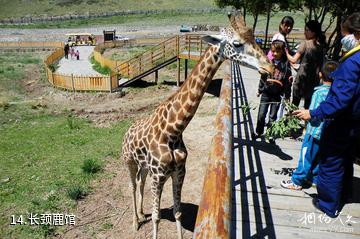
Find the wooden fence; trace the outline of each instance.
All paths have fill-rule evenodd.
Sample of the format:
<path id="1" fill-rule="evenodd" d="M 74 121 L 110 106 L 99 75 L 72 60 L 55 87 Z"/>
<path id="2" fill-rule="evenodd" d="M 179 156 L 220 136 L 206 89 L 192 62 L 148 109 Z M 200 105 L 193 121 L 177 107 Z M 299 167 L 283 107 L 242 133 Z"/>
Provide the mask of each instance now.
<path id="1" fill-rule="evenodd" d="M 117 78 L 108 76 L 85 76 L 70 74 L 72 75 L 61 74 L 53 72 L 54 68 L 52 65 L 58 60 L 64 56 L 64 52 L 63 48 L 57 48 L 53 53 L 48 56 L 44 62 L 45 63 L 47 78 L 48 80 L 53 86 L 68 90 L 75 91 L 107 91 L 111 92 L 115 88 L 117 87 Z"/>
<path id="2" fill-rule="evenodd" d="M 74 74 L 69 75 L 54 73 L 52 73 L 50 78 L 49 76 L 49 81 L 51 80 L 53 85 L 60 88 L 69 90 L 74 91 L 111 91 L 111 84 L 110 79 L 112 79 L 108 76 L 88 76 L 72 75 Z"/>

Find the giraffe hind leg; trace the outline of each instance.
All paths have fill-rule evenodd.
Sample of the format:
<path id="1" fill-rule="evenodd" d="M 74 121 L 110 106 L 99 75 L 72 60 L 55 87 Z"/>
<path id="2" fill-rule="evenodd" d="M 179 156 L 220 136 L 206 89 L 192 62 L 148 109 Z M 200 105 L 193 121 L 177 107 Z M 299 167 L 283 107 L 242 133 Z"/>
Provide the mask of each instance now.
<path id="1" fill-rule="evenodd" d="M 137 213 L 136 196 L 137 183 L 136 176 L 138 170 L 137 167 L 136 163 L 133 160 L 129 159 L 130 160 L 126 160 L 127 166 L 128 166 L 129 174 L 131 182 L 132 199 L 133 205 L 133 227 L 136 232 L 138 230 L 140 226 L 138 217 Z"/>
<path id="2" fill-rule="evenodd" d="M 172 175 L 173 198 L 174 203 L 173 212 L 176 221 L 177 231 L 178 238 L 181 239 L 183 238 L 182 234 L 181 217 L 182 214 L 181 209 L 181 195 L 182 187 L 186 171 L 185 166 L 185 165 L 187 154 L 186 150 L 178 149 L 174 150 L 174 156 L 176 161 L 178 162 L 177 169 Z"/>
<path id="3" fill-rule="evenodd" d="M 154 176 L 153 174 L 152 180 L 151 189 L 153 197 L 152 213 L 153 231 L 153 239 L 156 239 L 158 235 L 158 227 L 160 220 L 160 206 L 161 196 L 164 184 L 165 184 L 166 178 L 165 176 L 158 176 L 160 175 Z"/>
<path id="4" fill-rule="evenodd" d="M 143 205 L 144 189 L 146 178 L 148 173 L 148 169 L 143 168 L 139 167 L 137 174 L 137 185 L 139 185 L 139 197 L 137 210 L 138 222 L 140 223 L 144 223 L 146 220 L 146 218 L 143 212 Z"/>

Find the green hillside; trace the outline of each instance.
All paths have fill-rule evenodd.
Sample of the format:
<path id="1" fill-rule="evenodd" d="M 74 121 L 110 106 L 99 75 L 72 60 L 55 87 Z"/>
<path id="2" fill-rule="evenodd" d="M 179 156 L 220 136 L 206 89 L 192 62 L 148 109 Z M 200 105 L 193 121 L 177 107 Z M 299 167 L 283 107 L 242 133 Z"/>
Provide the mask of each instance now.
<path id="1" fill-rule="evenodd" d="M 216 8 L 213 0 L 195 0 L 197 1 L 189 0 L 11 0 L 13 1 L 5 0 L 0 0 L 0 18 L 31 16 L 46 15 L 50 16 L 72 14 L 86 14 L 88 13 L 93 14 L 105 12 L 123 11 L 130 10 L 161 10 L 184 9 L 203 9 Z"/>

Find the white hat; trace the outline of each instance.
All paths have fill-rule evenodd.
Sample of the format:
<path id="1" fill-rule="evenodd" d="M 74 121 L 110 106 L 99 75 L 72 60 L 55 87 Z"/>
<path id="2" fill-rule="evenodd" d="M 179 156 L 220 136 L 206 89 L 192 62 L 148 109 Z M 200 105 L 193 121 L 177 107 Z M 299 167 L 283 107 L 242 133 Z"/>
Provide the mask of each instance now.
<path id="1" fill-rule="evenodd" d="M 277 40 L 278 41 L 286 42 L 285 39 L 285 38 L 281 33 L 277 33 L 273 36 L 272 41 L 273 42 Z"/>

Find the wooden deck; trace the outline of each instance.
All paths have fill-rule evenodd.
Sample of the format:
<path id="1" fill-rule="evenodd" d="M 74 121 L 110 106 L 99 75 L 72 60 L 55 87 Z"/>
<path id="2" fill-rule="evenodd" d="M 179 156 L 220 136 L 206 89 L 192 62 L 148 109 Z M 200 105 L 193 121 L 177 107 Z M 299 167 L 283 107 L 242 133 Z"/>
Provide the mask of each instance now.
<path id="1" fill-rule="evenodd" d="M 245 114 L 239 106 L 246 104 L 256 107 L 259 100 L 255 94 L 257 90 L 259 75 L 256 71 L 241 66 L 242 78 L 233 81 L 233 101 L 234 165 L 232 195 L 232 219 L 231 238 L 331 238 L 360 238 L 360 167 L 355 164 L 354 197 L 354 203 L 346 205 L 337 220 L 326 217 L 312 206 L 311 199 L 317 193 L 315 187 L 301 191 L 294 191 L 281 188 L 280 181 L 289 178 L 289 172 L 297 166 L 298 157 L 301 146 L 301 142 L 288 138 L 276 141 L 276 145 L 272 145 L 260 140 L 252 141 L 250 137 L 256 126 L 257 108 Z"/>

